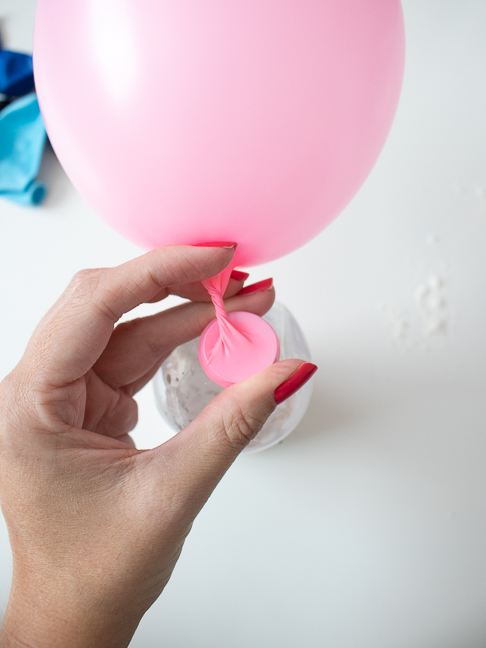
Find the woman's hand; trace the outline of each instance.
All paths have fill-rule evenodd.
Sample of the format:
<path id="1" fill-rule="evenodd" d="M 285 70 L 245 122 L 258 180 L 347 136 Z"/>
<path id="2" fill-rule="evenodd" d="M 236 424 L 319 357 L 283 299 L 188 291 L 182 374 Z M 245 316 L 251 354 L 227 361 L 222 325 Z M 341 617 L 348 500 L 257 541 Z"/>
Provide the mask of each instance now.
<path id="1" fill-rule="evenodd" d="M 198 336 L 215 313 L 200 282 L 219 273 L 231 260 L 235 248 L 171 246 L 159 249 L 116 268 L 81 272 L 38 326 L 18 367 L 0 384 L 0 496 L 12 546 L 14 566 L 11 593 L 0 637 L 0 646 L 27 646 L 35 648 L 106 648 L 127 646 L 143 614 L 159 596 L 170 577 L 192 522 L 229 466 L 260 429 L 279 401 L 298 388 L 314 369 L 296 359 L 278 363 L 258 375 L 222 392 L 191 425 L 155 450 L 136 450 L 129 434 L 137 423 L 137 406 L 133 397 L 152 377 L 173 348 Z M 274 301 L 273 287 L 234 297 L 241 288 L 243 276 L 234 275 L 227 290 L 227 309 L 265 313 Z M 152 316 L 115 325 L 121 316 L 142 303 L 160 301 L 170 293 L 194 300 Z"/>

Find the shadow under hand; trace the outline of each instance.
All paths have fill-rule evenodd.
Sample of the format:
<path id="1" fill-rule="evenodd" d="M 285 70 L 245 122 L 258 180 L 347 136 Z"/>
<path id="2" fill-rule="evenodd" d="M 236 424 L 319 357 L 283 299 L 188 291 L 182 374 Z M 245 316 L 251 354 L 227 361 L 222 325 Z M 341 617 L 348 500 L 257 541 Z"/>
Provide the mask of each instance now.
<path id="1" fill-rule="evenodd" d="M 338 434 L 364 420 L 367 415 L 364 407 L 354 399 L 350 393 L 347 398 L 337 395 L 332 388 L 326 389 L 326 385 L 321 382 L 316 381 L 308 410 L 300 423 L 294 432 L 284 440 L 285 444 L 294 444 L 309 440 L 310 438 L 323 435 Z"/>

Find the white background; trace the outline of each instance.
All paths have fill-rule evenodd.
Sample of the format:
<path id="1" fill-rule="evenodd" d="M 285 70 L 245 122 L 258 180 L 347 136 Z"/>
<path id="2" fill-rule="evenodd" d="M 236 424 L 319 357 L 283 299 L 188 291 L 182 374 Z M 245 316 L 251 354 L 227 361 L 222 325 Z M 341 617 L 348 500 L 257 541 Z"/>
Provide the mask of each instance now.
<path id="1" fill-rule="evenodd" d="M 484 648 L 486 641 L 486 6 L 485 0 L 404 0 L 408 53 L 403 95 L 395 124 L 380 160 L 358 196 L 336 222 L 309 245 L 286 258 L 252 271 L 252 280 L 274 276 L 279 298 L 298 317 L 319 367 L 311 409 L 297 431 L 282 444 L 265 453 L 239 458 L 198 518 L 169 586 L 141 623 L 132 645 L 136 648 L 452 648 Z M 140 251 L 106 226 L 75 192 L 50 152 L 44 158 L 41 175 L 50 185 L 51 195 L 42 209 L 27 209 L 0 201 L 0 378 L 14 368 L 36 323 L 79 268 L 119 264 Z M 35 0 L 0 0 L 0 27 L 8 48 L 30 51 Z M 141 448 L 157 444 L 165 433 L 149 388 L 140 394 L 140 422 L 134 437 Z M 11 559 L 4 522 L 0 526 L 0 609 L 8 598 Z"/>

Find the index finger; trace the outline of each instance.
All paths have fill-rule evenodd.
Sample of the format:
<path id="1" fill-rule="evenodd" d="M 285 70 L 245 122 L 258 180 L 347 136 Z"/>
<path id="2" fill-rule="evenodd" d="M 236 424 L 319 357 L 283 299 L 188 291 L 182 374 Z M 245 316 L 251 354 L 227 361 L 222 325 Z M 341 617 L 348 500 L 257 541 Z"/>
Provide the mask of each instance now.
<path id="1" fill-rule="evenodd" d="M 170 246 L 159 248 L 115 268 L 84 271 L 76 275 L 62 296 L 37 327 L 25 354 L 33 358 L 38 380 L 53 386 L 63 386 L 71 383 L 87 373 L 102 353 L 110 338 L 115 323 L 123 314 L 152 299 L 166 286 L 205 280 L 221 272 L 231 261 L 236 247 L 221 247 Z"/>

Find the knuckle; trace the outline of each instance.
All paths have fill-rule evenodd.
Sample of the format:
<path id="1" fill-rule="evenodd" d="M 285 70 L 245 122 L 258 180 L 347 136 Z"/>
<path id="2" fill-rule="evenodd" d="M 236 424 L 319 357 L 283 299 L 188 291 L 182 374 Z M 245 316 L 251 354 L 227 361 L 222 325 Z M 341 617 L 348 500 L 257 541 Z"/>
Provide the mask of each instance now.
<path id="1" fill-rule="evenodd" d="M 101 272 L 99 269 L 82 269 L 75 273 L 71 281 L 71 286 L 76 289 L 82 286 L 84 286 L 88 283 L 96 276 Z"/>
<path id="2" fill-rule="evenodd" d="M 126 394 L 124 390 L 119 391 L 113 391 L 108 401 L 107 407 L 102 417 L 95 430 L 96 432 L 117 438 L 131 432 L 136 426 L 138 422 L 138 405 L 136 401 Z"/>
<path id="3" fill-rule="evenodd" d="M 265 423 L 267 417 L 258 416 L 254 413 L 245 411 L 236 399 L 233 405 L 224 418 L 224 428 L 228 439 L 231 445 L 240 450 L 247 446 L 250 441 L 254 439 Z"/>
<path id="4" fill-rule="evenodd" d="M 105 317 L 115 323 L 121 316 L 123 312 L 118 312 L 116 306 L 112 306 L 111 303 L 114 305 L 117 303 L 117 295 L 113 293 L 105 287 L 103 286 L 102 275 L 98 274 L 91 278 L 90 295 L 90 300 L 94 307 Z"/>
<path id="5" fill-rule="evenodd" d="M 191 283 L 195 281 L 195 277 L 199 276 L 200 272 L 200 265 L 195 262 L 187 252 L 185 255 L 184 263 L 181 267 L 182 274 L 180 278 L 178 278 L 179 282 L 184 284 Z"/>
<path id="6" fill-rule="evenodd" d="M 73 277 L 68 287 L 68 294 L 69 300 L 72 305 L 76 305 L 78 303 L 83 303 L 92 295 L 93 289 L 93 279 L 99 274 L 98 270 L 83 269 L 77 272 Z"/>
<path id="7" fill-rule="evenodd" d="M 73 277 L 69 286 L 69 300 L 72 305 L 77 305 L 84 304 L 88 301 L 99 311 L 106 317 L 112 320 L 117 321 L 120 315 L 113 310 L 106 301 L 106 291 L 103 286 L 103 278 L 105 269 L 84 269 L 77 272 Z"/>
<path id="8" fill-rule="evenodd" d="M 160 290 L 166 286 L 171 285 L 178 282 L 178 278 L 180 271 L 179 264 L 174 262 L 170 250 L 171 246 L 166 246 L 160 255 L 160 249 L 152 251 L 149 255 L 150 262 L 146 263 L 140 278 L 148 277 L 156 289 Z"/>

